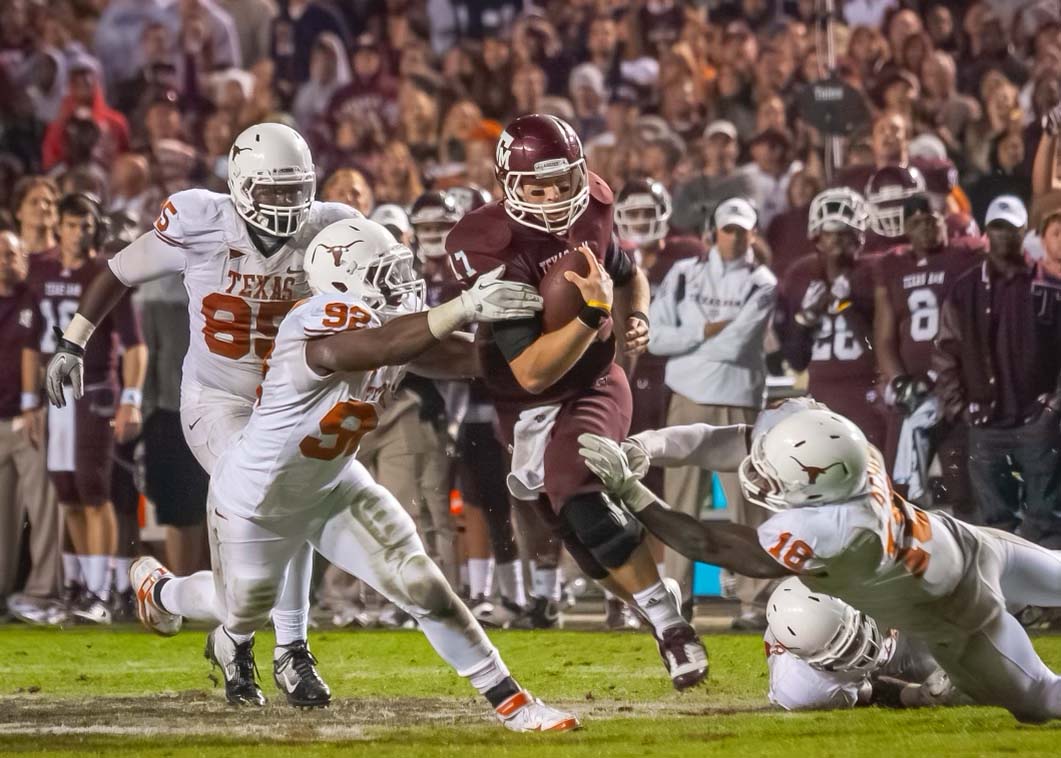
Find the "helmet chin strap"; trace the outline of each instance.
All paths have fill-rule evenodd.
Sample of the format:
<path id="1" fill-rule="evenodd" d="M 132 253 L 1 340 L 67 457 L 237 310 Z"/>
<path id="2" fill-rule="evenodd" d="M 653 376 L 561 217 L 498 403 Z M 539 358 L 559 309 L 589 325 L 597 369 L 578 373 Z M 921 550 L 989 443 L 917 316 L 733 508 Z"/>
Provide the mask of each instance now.
<path id="1" fill-rule="evenodd" d="M 282 237 L 278 237 L 268 234 L 248 223 L 244 220 L 245 225 L 255 246 L 262 255 L 267 258 L 279 251 L 291 238 L 291 236 Z"/>

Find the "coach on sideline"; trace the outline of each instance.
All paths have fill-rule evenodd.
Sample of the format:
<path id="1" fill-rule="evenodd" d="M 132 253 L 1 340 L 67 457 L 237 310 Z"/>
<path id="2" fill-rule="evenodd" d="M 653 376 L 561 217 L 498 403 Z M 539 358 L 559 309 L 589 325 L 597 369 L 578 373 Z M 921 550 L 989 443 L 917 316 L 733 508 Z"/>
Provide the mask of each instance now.
<path id="1" fill-rule="evenodd" d="M 673 395 L 668 409 L 667 425 L 706 423 L 718 425 L 753 424 L 764 401 L 766 375 L 764 338 L 776 301 L 776 279 L 767 267 L 756 262 L 751 247 L 757 227 L 757 212 L 747 199 L 737 196 L 720 202 L 708 223 L 715 242 L 704 256 L 678 261 L 667 274 L 651 304 L 651 353 L 668 357 L 664 378 Z M 674 508 L 697 517 L 711 482 L 711 474 L 694 467 L 666 469 L 664 483 L 664 498 Z M 765 629 L 765 605 L 769 581 L 739 578 L 734 582 L 742 610 L 733 627 L 737 629 Z M 766 513 L 744 501 L 737 476 L 731 473 L 720 476 L 732 520 L 753 527 L 765 520 Z M 692 563 L 670 549 L 666 554 L 666 574 L 680 581 L 685 601 L 691 598 Z"/>

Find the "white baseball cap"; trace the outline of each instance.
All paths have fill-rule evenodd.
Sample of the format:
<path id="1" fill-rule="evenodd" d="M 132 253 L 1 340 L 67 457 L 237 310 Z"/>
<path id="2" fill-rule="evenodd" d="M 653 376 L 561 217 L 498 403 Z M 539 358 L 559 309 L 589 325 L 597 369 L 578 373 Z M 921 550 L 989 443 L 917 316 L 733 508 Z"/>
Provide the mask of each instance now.
<path id="1" fill-rule="evenodd" d="M 708 139 L 715 135 L 719 134 L 727 136 L 733 141 L 737 141 L 738 137 L 737 130 L 733 123 L 727 120 L 720 119 L 711 122 L 706 128 L 703 135 L 704 139 Z"/>
<path id="2" fill-rule="evenodd" d="M 374 208 L 369 219 L 384 226 L 392 226 L 404 235 L 412 230 L 408 216 L 405 211 L 400 205 L 394 204 L 383 204 Z"/>
<path id="3" fill-rule="evenodd" d="M 1002 195 L 995 198 L 989 205 L 985 219 L 985 227 L 996 221 L 1003 221 L 1017 228 L 1024 228 L 1028 222 L 1028 213 L 1023 203 L 1018 197 L 1011 195 Z"/>
<path id="4" fill-rule="evenodd" d="M 714 214 L 715 228 L 720 229 L 730 225 L 735 225 L 749 231 L 755 228 L 757 224 L 757 212 L 749 201 L 740 197 L 735 197 L 724 201 L 716 209 Z"/>

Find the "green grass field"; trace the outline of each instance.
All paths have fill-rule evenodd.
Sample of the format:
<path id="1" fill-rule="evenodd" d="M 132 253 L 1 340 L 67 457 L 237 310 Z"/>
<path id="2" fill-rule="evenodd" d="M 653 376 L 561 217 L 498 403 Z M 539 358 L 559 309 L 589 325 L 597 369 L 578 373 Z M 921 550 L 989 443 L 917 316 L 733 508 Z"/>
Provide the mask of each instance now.
<path id="1" fill-rule="evenodd" d="M 901 712 L 875 708 L 836 713 L 788 714 L 768 708 L 762 642 L 757 636 L 708 636 L 712 667 L 709 686 L 681 695 L 672 691 L 648 636 L 581 632 L 511 632 L 492 635 L 517 679 L 544 699 L 571 707 L 583 718 L 583 730 L 560 735 L 515 735 L 495 724 L 487 707 L 438 659 L 418 632 L 321 632 L 312 641 L 337 701 L 329 710 L 302 712 L 282 706 L 271 682 L 271 635 L 261 635 L 258 648 L 269 706 L 257 711 L 227 707 L 202 655 L 203 632 L 187 631 L 172 640 L 153 637 L 134 628 L 41 630 L 11 625 L 0 628 L 0 755 L 137 757 L 244 756 L 491 756 L 606 757 L 659 755 L 803 758 L 822 756 L 963 756 L 986 755 L 1061 756 L 1061 724 L 1033 727 L 1018 725 L 1004 710 L 970 707 Z M 1055 669 L 1061 666 L 1061 637 L 1039 637 L 1036 647 Z"/>

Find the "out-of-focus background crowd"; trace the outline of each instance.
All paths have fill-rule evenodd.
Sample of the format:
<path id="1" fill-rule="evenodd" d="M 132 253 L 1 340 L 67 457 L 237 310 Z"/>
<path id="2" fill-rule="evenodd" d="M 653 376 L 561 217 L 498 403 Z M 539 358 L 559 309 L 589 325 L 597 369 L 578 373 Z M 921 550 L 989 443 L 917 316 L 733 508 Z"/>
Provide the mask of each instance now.
<path id="1" fill-rule="evenodd" d="M 0 6 L 0 532 L 0 610 L 27 621 L 61 623 L 78 600 L 81 565 L 66 534 L 63 516 L 87 504 L 59 503 L 47 471 L 44 410 L 27 397 L 20 328 L 34 322 L 45 361 L 52 323 L 62 327 L 74 313 L 21 296 L 27 272 L 68 247 L 107 257 L 150 227 L 167 195 L 194 186 L 224 192 L 232 138 L 251 123 L 277 120 L 298 129 L 310 143 L 318 171 L 318 199 L 344 202 L 388 224 L 416 250 L 419 232 L 436 232 L 488 193 L 497 199 L 493 148 L 506 122 L 524 113 L 547 113 L 569 121 L 583 141 L 590 170 L 605 178 L 632 215 L 619 234 L 660 286 L 677 255 L 710 262 L 718 203 L 740 196 L 756 209 L 749 266 L 767 266 L 779 283 L 769 330 L 752 357 L 768 366 L 771 397 L 811 390 L 827 404 L 852 391 L 858 408 L 844 408 L 903 471 L 913 499 L 1059 547 L 1059 425 L 1041 414 L 1056 413 L 1056 374 L 1031 380 L 1019 360 L 1055 349 L 1061 322 L 1046 324 L 1061 298 L 1061 200 L 1052 192 L 1057 123 L 1048 116 L 1061 99 L 1061 10 L 1055 0 L 836 0 L 831 20 L 816 0 L 5 0 Z M 482 398 L 454 402 L 452 388 L 413 381 L 361 453 L 413 511 L 447 573 L 486 618 L 501 624 L 552 626 L 563 599 L 584 585 L 534 527 L 530 513 L 500 505 L 505 487 L 466 481 L 482 474 L 466 451 L 491 447 L 492 412 Z M 208 567 L 201 521 L 206 479 L 159 421 L 178 412 L 180 362 L 187 345 L 187 300 L 178 280 L 139 290 L 127 346 L 148 345 L 142 429 L 118 428 L 109 493 L 114 509 L 111 599 L 118 617 L 130 610 L 127 562 L 155 540 L 177 574 Z M 888 297 L 881 267 L 846 259 L 838 272 L 808 230 L 810 206 L 823 189 L 845 186 L 865 200 L 866 256 L 913 243 L 915 257 L 939 245 L 904 231 L 903 221 L 936 219 L 944 246 L 967 246 L 970 269 L 1000 250 L 981 230 L 997 222 L 1024 232 L 1023 263 L 1003 272 L 1027 278 L 1037 319 L 1024 320 L 1026 339 L 1012 339 L 1013 318 L 999 327 L 989 315 L 1006 302 L 1002 284 L 987 293 L 985 321 L 969 314 L 959 349 L 939 344 L 942 303 L 911 305 L 942 354 L 905 367 L 879 355 L 881 340 L 895 340 L 875 312 Z M 643 425 L 663 425 L 677 402 L 759 409 L 763 386 L 751 386 L 752 404 L 694 387 L 655 349 L 633 376 Z M 340 625 L 406 622 L 355 584 L 323 566 L 315 597 L 325 619 Z M 852 87 L 863 112 L 837 140 L 815 127 L 806 100 L 824 79 Z M 655 482 L 711 518 L 734 494 L 719 479 L 667 481 Z M 638 623 L 611 599 L 604 622 L 617 629 Z M 515 589 L 509 574 L 500 595 L 491 578 L 501 565 L 528 578 Z M 905 425 L 934 393 L 941 401 L 935 417 Z M 980 307 L 974 292 L 951 311 Z M 761 626 L 755 611 L 742 608 L 739 620 Z M 806 274 L 819 256 L 823 274 Z"/>

